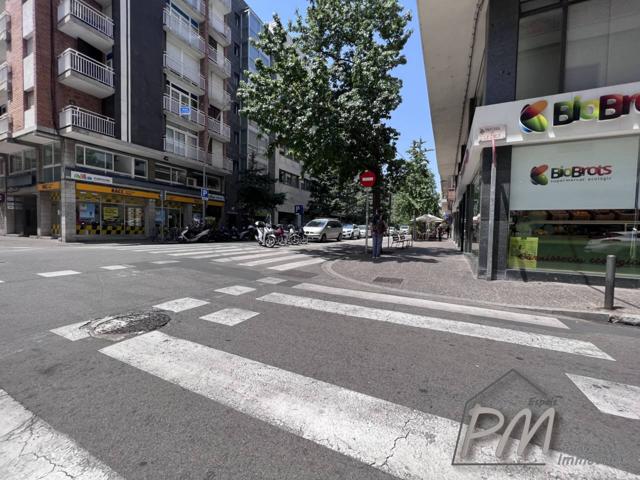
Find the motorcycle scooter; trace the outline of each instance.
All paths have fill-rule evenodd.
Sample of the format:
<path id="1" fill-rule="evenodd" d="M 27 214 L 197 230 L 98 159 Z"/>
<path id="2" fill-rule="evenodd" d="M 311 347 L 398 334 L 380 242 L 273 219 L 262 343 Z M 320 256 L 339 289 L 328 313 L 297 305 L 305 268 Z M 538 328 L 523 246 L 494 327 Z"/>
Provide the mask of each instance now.
<path id="1" fill-rule="evenodd" d="M 210 240 L 211 232 L 211 227 L 205 225 L 200 223 L 193 223 L 187 226 L 180 234 L 177 239 L 179 243 L 190 243 L 207 242 Z"/>

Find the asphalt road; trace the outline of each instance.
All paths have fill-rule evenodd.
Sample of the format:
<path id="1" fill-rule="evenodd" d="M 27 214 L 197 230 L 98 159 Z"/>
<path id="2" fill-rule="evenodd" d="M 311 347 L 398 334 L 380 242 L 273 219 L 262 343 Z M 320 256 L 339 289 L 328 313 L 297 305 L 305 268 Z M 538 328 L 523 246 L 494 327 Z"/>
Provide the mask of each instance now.
<path id="1" fill-rule="evenodd" d="M 0 238 L 0 479 L 303 479 L 578 478 L 591 479 L 640 478 L 640 328 L 493 310 L 472 310 L 364 289 L 327 276 L 322 264 L 340 256 L 340 243 L 269 250 L 250 244 L 223 244 L 200 246 L 66 245 L 40 240 Z M 522 408 L 531 408 L 534 421 L 551 407 L 556 411 L 547 454 L 540 453 L 547 425 L 540 429 L 521 457 L 514 454 L 515 440 L 500 459 L 493 454 L 498 438 L 490 436 L 463 456 L 456 448 L 461 420 L 469 424 L 469 409 L 477 404 L 501 410 L 507 424 Z M 133 335 L 100 336 L 79 325 L 98 319 L 137 312 L 165 312 L 171 320 L 156 331 Z M 479 425 L 489 429 L 497 417 L 483 416 Z M 481 465 L 497 463 L 536 463 L 540 465 Z M 510 436 L 520 437 L 519 426 Z"/>

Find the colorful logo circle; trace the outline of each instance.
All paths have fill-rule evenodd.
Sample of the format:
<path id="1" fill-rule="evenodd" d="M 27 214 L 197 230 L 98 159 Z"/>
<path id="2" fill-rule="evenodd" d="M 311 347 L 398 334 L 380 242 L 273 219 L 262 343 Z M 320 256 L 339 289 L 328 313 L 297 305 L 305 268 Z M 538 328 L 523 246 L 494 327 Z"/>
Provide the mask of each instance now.
<path id="1" fill-rule="evenodd" d="M 531 182 L 535 185 L 548 185 L 548 178 L 545 174 L 549 167 L 549 166 L 545 164 L 539 166 L 533 167 L 530 173 Z"/>
<path id="2" fill-rule="evenodd" d="M 534 103 L 525 105 L 521 111 L 520 122 L 521 129 L 526 133 L 537 132 L 545 132 L 549 123 L 542 113 L 546 109 L 548 104 L 546 100 L 541 100 Z"/>

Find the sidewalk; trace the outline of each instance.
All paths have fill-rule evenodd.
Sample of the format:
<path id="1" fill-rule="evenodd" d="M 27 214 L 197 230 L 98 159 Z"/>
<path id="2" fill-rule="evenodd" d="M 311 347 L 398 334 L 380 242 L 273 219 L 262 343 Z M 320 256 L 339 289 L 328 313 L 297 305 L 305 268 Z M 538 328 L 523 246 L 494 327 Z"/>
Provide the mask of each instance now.
<path id="1" fill-rule="evenodd" d="M 386 239 L 384 245 L 385 255 L 374 264 L 363 252 L 363 246 L 354 244 L 344 251 L 347 255 L 327 266 L 324 270 L 338 277 L 373 286 L 446 297 L 450 300 L 458 299 L 463 302 L 475 302 L 558 311 L 599 313 L 601 315 L 581 315 L 585 317 L 605 319 L 608 312 L 603 309 L 604 287 L 548 282 L 496 281 L 477 280 L 473 275 L 467 260 L 451 240 L 415 242 L 413 247 L 405 249 L 386 248 Z M 615 316 L 640 315 L 640 290 L 616 288 Z"/>

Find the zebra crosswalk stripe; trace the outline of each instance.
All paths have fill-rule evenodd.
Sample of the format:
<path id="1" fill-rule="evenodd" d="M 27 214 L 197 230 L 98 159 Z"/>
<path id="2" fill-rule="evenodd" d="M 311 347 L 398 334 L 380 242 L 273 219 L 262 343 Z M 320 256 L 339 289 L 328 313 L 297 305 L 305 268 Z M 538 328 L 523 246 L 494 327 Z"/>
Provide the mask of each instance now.
<path id="1" fill-rule="evenodd" d="M 539 334 L 497 327 L 450 320 L 382 309 L 322 300 L 279 293 L 271 293 L 257 299 L 261 301 L 352 317 L 384 322 L 479 338 L 566 353 L 614 361 L 616 360 L 589 342 L 567 338 Z"/>
<path id="2" fill-rule="evenodd" d="M 517 466 L 476 466 L 469 470 L 451 465 L 460 424 L 452 420 L 430 414 L 282 369 L 155 331 L 108 346 L 99 351 L 105 355 L 259 420 L 354 459 L 404 480 L 424 480 L 438 478 L 461 480 L 482 478 L 523 480 L 531 478 L 531 470 Z M 538 446 L 530 445 L 528 458 L 543 459 L 548 463 L 535 468 L 542 478 L 587 478 L 591 480 L 638 479 L 638 476 L 603 465 L 588 463 L 569 467 L 558 464 L 559 452 L 550 451 L 545 458 Z M 490 451 L 483 449 L 473 458 L 479 462 L 496 462 Z"/>
<path id="3" fill-rule="evenodd" d="M 153 308 L 169 311 L 176 313 L 195 308 L 208 304 L 209 302 L 188 297 L 162 303 L 154 306 Z"/>
<path id="4" fill-rule="evenodd" d="M 269 252 L 255 253 L 230 257 L 224 260 L 233 261 L 250 260 L 255 259 L 273 257 L 290 254 L 290 252 L 284 251 L 278 251 L 274 252 Z M 215 260 L 218 261 L 220 260 Z"/>
<path id="5" fill-rule="evenodd" d="M 310 259 L 301 261 L 288 264 L 281 265 L 270 267 L 269 269 L 277 271 L 286 271 L 316 264 L 322 263 L 326 261 L 326 259 L 320 258 L 312 258 Z"/>
<path id="6" fill-rule="evenodd" d="M 618 416 L 635 420 L 640 420 L 640 387 L 589 377 L 567 373 L 567 375 L 575 385 L 587 398 L 592 403 L 603 413 Z"/>
<path id="7" fill-rule="evenodd" d="M 414 306 L 434 310 L 438 310 L 503 320 L 533 324 L 564 329 L 569 328 L 557 319 L 553 317 L 498 310 L 486 308 L 433 301 L 425 299 L 357 290 L 353 290 L 307 283 L 303 283 L 292 287 L 301 290 L 355 298 L 393 304 Z"/>
<path id="8" fill-rule="evenodd" d="M 258 260 L 253 261 L 239 264 L 239 265 L 244 266 L 257 266 L 265 264 L 273 263 L 281 261 L 287 261 L 306 258 L 310 258 L 303 254 L 292 254 L 294 255 L 283 256 Z"/>

